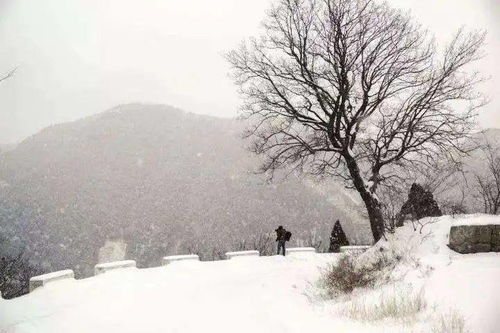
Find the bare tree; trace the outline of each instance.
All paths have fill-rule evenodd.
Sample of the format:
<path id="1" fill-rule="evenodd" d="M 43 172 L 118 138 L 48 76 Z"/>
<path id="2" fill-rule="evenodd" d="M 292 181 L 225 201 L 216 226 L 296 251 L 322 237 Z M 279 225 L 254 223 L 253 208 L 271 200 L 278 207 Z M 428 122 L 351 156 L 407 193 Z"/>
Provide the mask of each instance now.
<path id="1" fill-rule="evenodd" d="M 272 234 L 262 232 L 258 234 L 258 235 L 248 239 L 241 239 L 234 243 L 234 244 L 231 248 L 232 251 L 236 251 L 255 250 L 259 251 L 261 256 L 269 256 L 275 254 L 275 242 L 274 238 Z"/>
<path id="2" fill-rule="evenodd" d="M 306 235 L 304 240 L 300 240 L 304 247 L 310 247 L 315 248 L 316 252 L 320 253 L 325 252 L 324 246 L 322 246 L 323 242 L 320 235 L 319 235 L 315 230 L 310 232 Z"/>
<path id="3" fill-rule="evenodd" d="M 481 149 L 484 153 L 486 164 L 486 173 L 483 174 L 475 173 L 474 178 L 476 182 L 476 186 L 477 196 L 483 205 L 484 213 L 492 214 L 496 214 L 500 213 L 500 155 L 498 149 L 495 149 L 489 142 Z"/>
<path id="4" fill-rule="evenodd" d="M 261 169 L 272 177 L 277 169 L 286 166 L 293 170 L 305 171 L 316 175 L 340 177 L 359 192 L 367 210 L 374 240 L 380 239 L 385 229 L 380 199 L 376 195 L 379 184 L 398 176 L 398 170 L 430 164 L 436 156 L 464 151 L 463 141 L 473 129 L 477 108 L 484 104 L 483 97 L 474 89 L 480 78 L 477 73 L 465 72 L 466 66 L 478 58 L 485 34 L 459 31 L 444 50 L 438 52 L 433 40 L 410 16 L 383 4 L 369 0 L 281 0 L 269 11 L 263 26 L 265 33 L 229 53 L 227 57 L 232 66 L 235 80 L 243 97 L 242 116 L 252 122 L 247 134 L 254 138 L 251 150 L 266 157 Z"/>
<path id="5" fill-rule="evenodd" d="M 466 192 L 468 189 L 468 185 L 458 185 L 454 188 L 459 192 L 459 199 L 454 199 L 456 200 L 451 199 L 443 200 L 440 204 L 441 209 L 444 215 L 450 215 L 454 218 L 456 215 L 467 214 L 468 208 L 465 203 L 466 201 Z"/>
<path id="6" fill-rule="evenodd" d="M 385 231 L 392 233 L 394 232 L 397 225 L 398 219 L 398 215 L 404 203 L 404 201 L 407 196 L 407 190 L 408 186 L 397 184 L 391 184 L 391 186 L 386 186 L 380 187 L 378 195 L 381 205 L 381 209 L 385 224 Z"/>
<path id="7" fill-rule="evenodd" d="M 275 254 L 275 240 L 272 234 L 267 233 L 262 233 L 258 235 L 260 236 L 254 238 L 253 241 L 253 245 L 252 249 L 259 251 L 260 255 L 263 256 L 267 256 Z"/>

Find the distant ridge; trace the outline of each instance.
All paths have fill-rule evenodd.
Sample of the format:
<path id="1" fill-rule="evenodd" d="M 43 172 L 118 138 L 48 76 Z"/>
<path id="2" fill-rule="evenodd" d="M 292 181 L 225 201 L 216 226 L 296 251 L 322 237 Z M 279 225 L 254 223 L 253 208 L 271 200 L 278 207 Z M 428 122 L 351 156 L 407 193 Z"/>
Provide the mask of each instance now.
<path id="1" fill-rule="evenodd" d="M 333 183 L 318 187 L 312 182 L 302 180 L 294 176 L 274 184 L 268 184 L 263 176 L 253 173 L 260 162 L 245 149 L 241 136 L 244 125 L 239 121 L 189 113 L 166 105 L 126 104 L 80 120 L 48 127 L 20 143 L 16 148 L 0 156 L 0 181 L 6 185 L 0 190 L 0 216 L 4 222 L 0 230 L 19 248 L 26 247 L 35 262 L 43 261 L 48 271 L 71 267 L 79 277 L 89 275 L 106 240 L 121 239 L 127 244 L 127 256 L 138 260 L 140 266 L 156 265 L 162 256 L 189 251 L 215 254 L 228 248 L 253 247 L 260 237 L 273 231 L 277 225 L 285 225 L 293 231 L 295 244 L 302 245 L 312 242 L 327 248 L 328 237 L 335 220 L 340 219 L 347 234 L 360 243 L 370 242 L 368 223 L 360 216 L 357 204 L 343 188 Z"/>

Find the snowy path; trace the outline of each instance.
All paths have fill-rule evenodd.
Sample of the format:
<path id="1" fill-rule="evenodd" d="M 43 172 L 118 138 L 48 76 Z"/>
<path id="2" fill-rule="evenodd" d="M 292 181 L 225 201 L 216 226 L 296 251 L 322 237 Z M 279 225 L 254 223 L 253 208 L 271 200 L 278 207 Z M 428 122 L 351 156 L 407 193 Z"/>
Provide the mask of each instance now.
<path id="1" fill-rule="evenodd" d="M 186 262 L 172 264 L 168 266 L 141 270 L 132 269 L 108 273 L 95 277 L 74 282 L 57 282 L 35 291 L 29 295 L 8 301 L 0 301 L 0 332 L 40 333 L 45 332 L 206 332 L 299 332 L 322 331 L 327 327 L 343 327 L 342 322 L 324 314 L 319 307 L 312 306 L 305 293 L 309 283 L 314 283 L 318 276 L 318 268 L 333 260 L 333 255 L 321 254 L 308 254 L 303 256 L 246 258 L 214 262 Z"/>

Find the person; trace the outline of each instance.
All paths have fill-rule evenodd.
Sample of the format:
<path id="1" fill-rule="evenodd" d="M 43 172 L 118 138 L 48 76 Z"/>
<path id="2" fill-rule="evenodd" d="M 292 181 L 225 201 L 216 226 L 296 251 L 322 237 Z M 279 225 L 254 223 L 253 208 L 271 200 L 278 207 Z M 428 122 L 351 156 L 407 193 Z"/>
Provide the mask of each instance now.
<path id="1" fill-rule="evenodd" d="M 282 251 L 282 255 L 285 256 L 285 252 L 286 234 L 286 230 L 282 227 L 284 226 L 280 226 L 275 230 L 277 235 L 276 241 L 278 242 L 277 249 L 277 255 L 281 254 L 280 253 L 280 248 Z"/>

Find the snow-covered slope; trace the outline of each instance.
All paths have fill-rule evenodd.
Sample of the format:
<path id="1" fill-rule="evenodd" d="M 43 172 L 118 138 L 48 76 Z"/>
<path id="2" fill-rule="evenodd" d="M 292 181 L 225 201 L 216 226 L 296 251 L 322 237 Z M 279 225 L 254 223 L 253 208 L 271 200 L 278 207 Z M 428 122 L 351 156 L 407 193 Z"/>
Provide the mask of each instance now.
<path id="1" fill-rule="evenodd" d="M 480 253 L 463 255 L 455 252 L 447 247 L 451 225 L 469 225 L 500 224 L 500 216 L 481 214 L 472 215 L 446 216 L 438 218 L 426 218 L 413 223 L 408 222 L 405 226 L 397 230 L 396 234 L 390 235 L 386 241 L 382 240 L 362 255 L 362 259 L 371 260 L 380 252 L 392 252 L 402 258 L 400 264 L 396 266 L 391 275 L 391 281 L 396 284 L 401 283 L 410 285 L 413 290 L 422 291 L 427 302 L 433 311 L 440 313 L 456 312 L 462 315 L 470 332 L 500 332 L 500 253 Z"/>
<path id="2" fill-rule="evenodd" d="M 370 260 L 382 252 L 395 253 L 404 256 L 392 272 L 390 281 L 385 287 L 366 290 L 357 290 L 350 297 L 351 302 L 359 297 L 374 303 L 386 289 L 403 283 L 424 295 L 428 305 L 425 311 L 410 321 L 397 321 L 389 318 L 381 321 L 356 321 L 343 316 L 339 310 L 346 304 L 345 300 L 324 300 L 317 296 L 316 283 L 325 267 L 339 257 L 335 254 L 304 254 L 292 256 L 253 257 L 211 262 L 178 262 L 165 267 L 116 271 L 81 280 L 54 282 L 27 295 L 11 300 L 0 300 L 0 333 L 120 332 L 431 332 L 437 315 L 452 310 L 464 315 L 468 332 L 500 332 L 500 253 L 489 253 L 462 255 L 452 252 L 446 245 L 450 224 L 482 221 L 500 223 L 500 217 L 474 215 L 422 220 L 416 231 L 410 223 L 362 255 L 361 260 Z"/>

